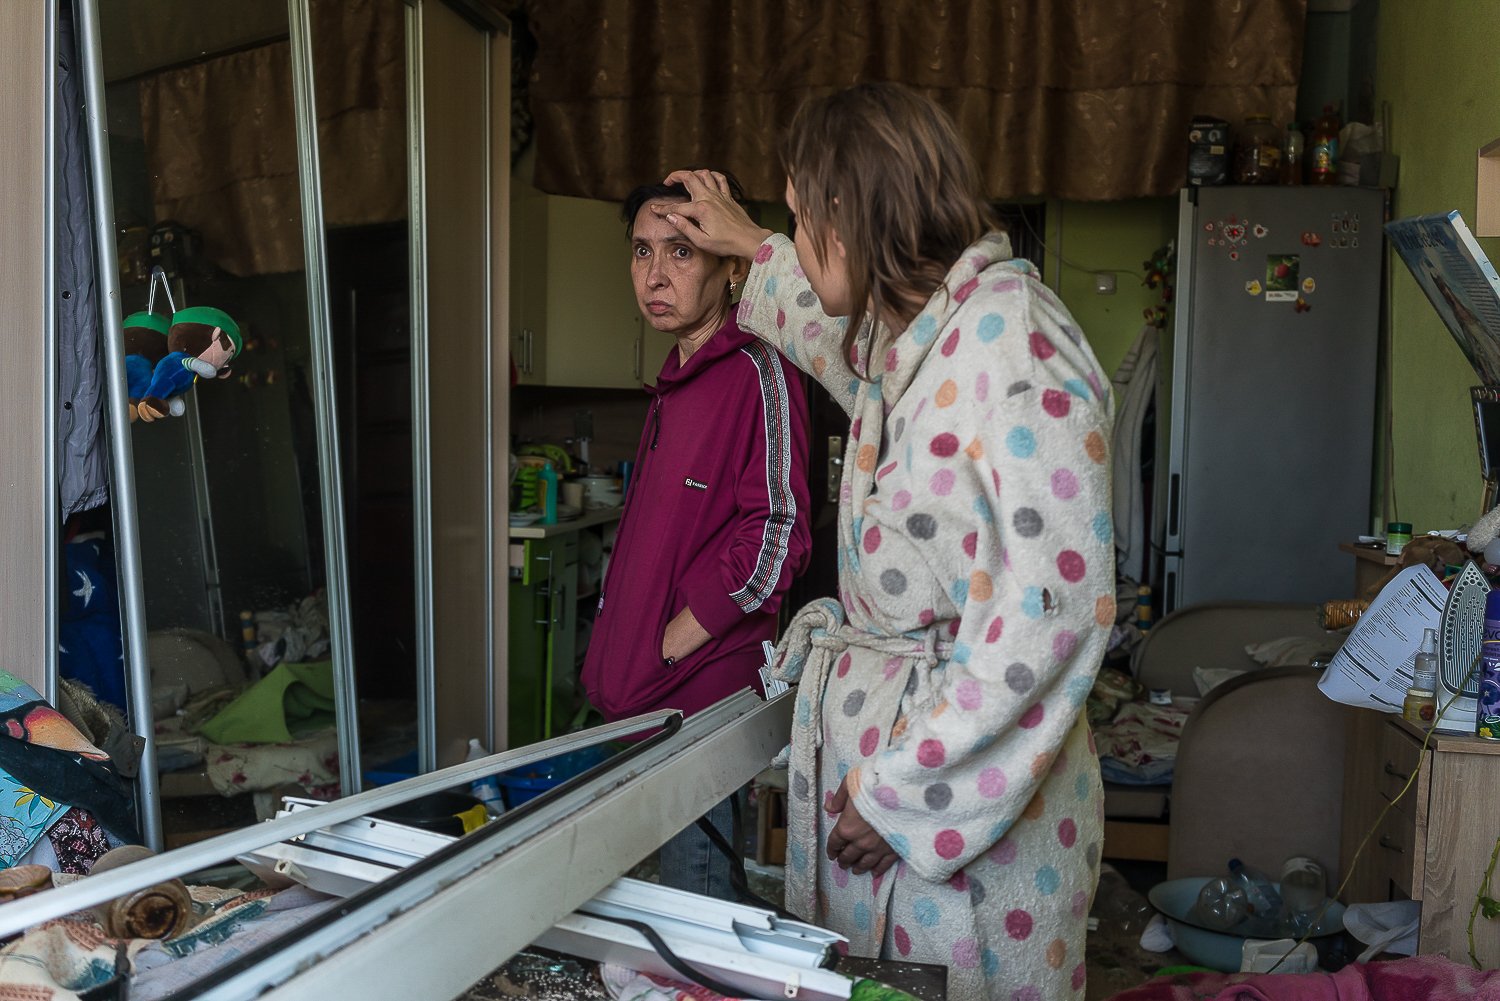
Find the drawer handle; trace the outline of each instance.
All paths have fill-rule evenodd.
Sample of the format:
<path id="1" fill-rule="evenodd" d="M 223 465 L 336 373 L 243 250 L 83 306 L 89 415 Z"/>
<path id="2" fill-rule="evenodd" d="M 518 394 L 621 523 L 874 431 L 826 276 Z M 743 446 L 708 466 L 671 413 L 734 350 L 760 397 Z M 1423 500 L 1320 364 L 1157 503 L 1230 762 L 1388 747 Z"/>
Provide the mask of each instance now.
<path id="1" fill-rule="evenodd" d="M 1398 854 L 1404 854 L 1405 850 L 1403 846 L 1393 841 L 1390 835 L 1384 833 L 1377 842 L 1381 847 L 1395 852 Z"/>
<path id="2" fill-rule="evenodd" d="M 1411 776 L 1410 773 L 1404 773 L 1398 770 L 1391 762 L 1387 761 L 1384 765 L 1384 773 L 1389 776 L 1393 777 L 1404 782 L 1409 780 Z"/>

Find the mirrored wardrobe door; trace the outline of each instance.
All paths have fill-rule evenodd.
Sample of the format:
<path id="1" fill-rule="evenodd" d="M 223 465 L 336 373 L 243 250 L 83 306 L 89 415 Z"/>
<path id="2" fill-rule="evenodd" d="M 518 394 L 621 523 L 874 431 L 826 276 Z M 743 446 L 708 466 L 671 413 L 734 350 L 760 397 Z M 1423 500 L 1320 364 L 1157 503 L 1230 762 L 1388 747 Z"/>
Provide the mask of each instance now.
<path id="1" fill-rule="evenodd" d="M 228 6 L 140 0 L 98 0 L 98 38 L 109 131 L 106 196 L 113 202 L 118 313 L 106 325 L 106 350 L 119 357 L 128 438 L 140 580 L 121 580 L 144 594 L 142 629 L 130 638 L 149 666 L 163 810 L 180 824 L 178 835 L 248 823 L 282 791 L 328 796 L 358 788 L 359 762 L 349 642 L 335 407 L 318 188 L 312 178 L 317 154 L 305 3 L 253 0 Z"/>
<path id="2" fill-rule="evenodd" d="M 343 491 L 343 520 L 349 566 L 351 645 L 359 704 L 361 755 L 371 769 L 387 776 L 413 772 L 419 728 L 420 676 L 431 671 L 418 646 L 413 476 L 413 298 L 408 181 L 406 24 L 404 6 L 395 0 L 316 0 L 311 4 L 310 36 L 318 141 L 331 342 L 339 418 L 338 435 Z"/>
<path id="3" fill-rule="evenodd" d="M 415 219 L 417 322 L 413 353 L 414 428 L 417 454 L 419 625 L 432 669 L 425 705 L 430 706 L 432 738 L 427 768 L 461 761 L 472 738 L 494 751 L 508 746 L 506 727 L 506 500 L 495 476 L 508 476 L 508 362 L 505 352 L 508 193 L 510 43 L 507 23 L 485 2 L 452 3 L 441 0 L 408 0 L 408 45 L 413 143 L 412 192 Z"/>

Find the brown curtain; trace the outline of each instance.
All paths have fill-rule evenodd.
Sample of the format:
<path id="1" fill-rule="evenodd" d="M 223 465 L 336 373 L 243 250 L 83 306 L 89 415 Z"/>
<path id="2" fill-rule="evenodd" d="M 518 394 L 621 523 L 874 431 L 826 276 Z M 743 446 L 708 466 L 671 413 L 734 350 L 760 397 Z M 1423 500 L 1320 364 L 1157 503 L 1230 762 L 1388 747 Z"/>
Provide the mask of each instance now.
<path id="1" fill-rule="evenodd" d="M 144 77 L 140 87 L 144 137 L 152 180 L 156 219 L 176 221 L 202 234 L 202 255 L 234 275 L 292 272 L 303 268 L 303 243 L 289 41 L 282 40 Z M 404 24 L 401 4 L 388 0 L 314 0 L 311 25 L 325 219 L 330 227 L 406 219 Z"/>
<path id="2" fill-rule="evenodd" d="M 1285 123 L 1294 113 L 1307 0 L 802 0 L 528 0 L 525 9 L 538 44 L 530 88 L 537 141 L 536 184 L 548 192 L 612 199 L 678 165 L 711 165 L 735 171 L 753 199 L 779 199 L 784 183 L 775 155 L 781 132 L 803 99 L 863 80 L 899 80 L 930 94 L 952 113 L 980 162 L 988 194 L 998 200 L 1035 194 L 1090 201 L 1171 194 L 1184 184 L 1187 125 L 1194 114 L 1209 113 L 1236 123 L 1259 111 Z"/>

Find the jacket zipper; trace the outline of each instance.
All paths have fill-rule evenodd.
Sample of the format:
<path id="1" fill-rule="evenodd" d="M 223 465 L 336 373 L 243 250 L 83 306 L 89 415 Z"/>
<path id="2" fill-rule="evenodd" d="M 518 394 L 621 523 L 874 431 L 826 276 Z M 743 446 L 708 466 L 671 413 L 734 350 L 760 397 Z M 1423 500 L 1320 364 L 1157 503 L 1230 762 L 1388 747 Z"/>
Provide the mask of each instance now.
<path id="1" fill-rule="evenodd" d="M 660 411 L 661 409 L 661 399 L 659 396 L 655 399 L 652 411 L 653 428 L 652 439 L 650 447 L 652 451 L 656 450 L 659 440 L 661 425 Z"/>

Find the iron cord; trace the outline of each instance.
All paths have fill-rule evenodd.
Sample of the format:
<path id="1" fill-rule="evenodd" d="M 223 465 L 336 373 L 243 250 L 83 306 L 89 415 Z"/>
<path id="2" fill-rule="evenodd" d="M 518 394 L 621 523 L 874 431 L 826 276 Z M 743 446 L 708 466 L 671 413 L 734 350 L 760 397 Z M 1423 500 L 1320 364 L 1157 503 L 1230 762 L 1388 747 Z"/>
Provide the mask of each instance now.
<path id="1" fill-rule="evenodd" d="M 675 954 L 657 932 L 647 923 L 635 920 L 590 913 L 589 917 L 630 928 L 643 936 L 666 964 L 688 981 L 728 998 L 738 998 L 751 997 L 756 992 L 728 986 L 697 970 Z"/>

